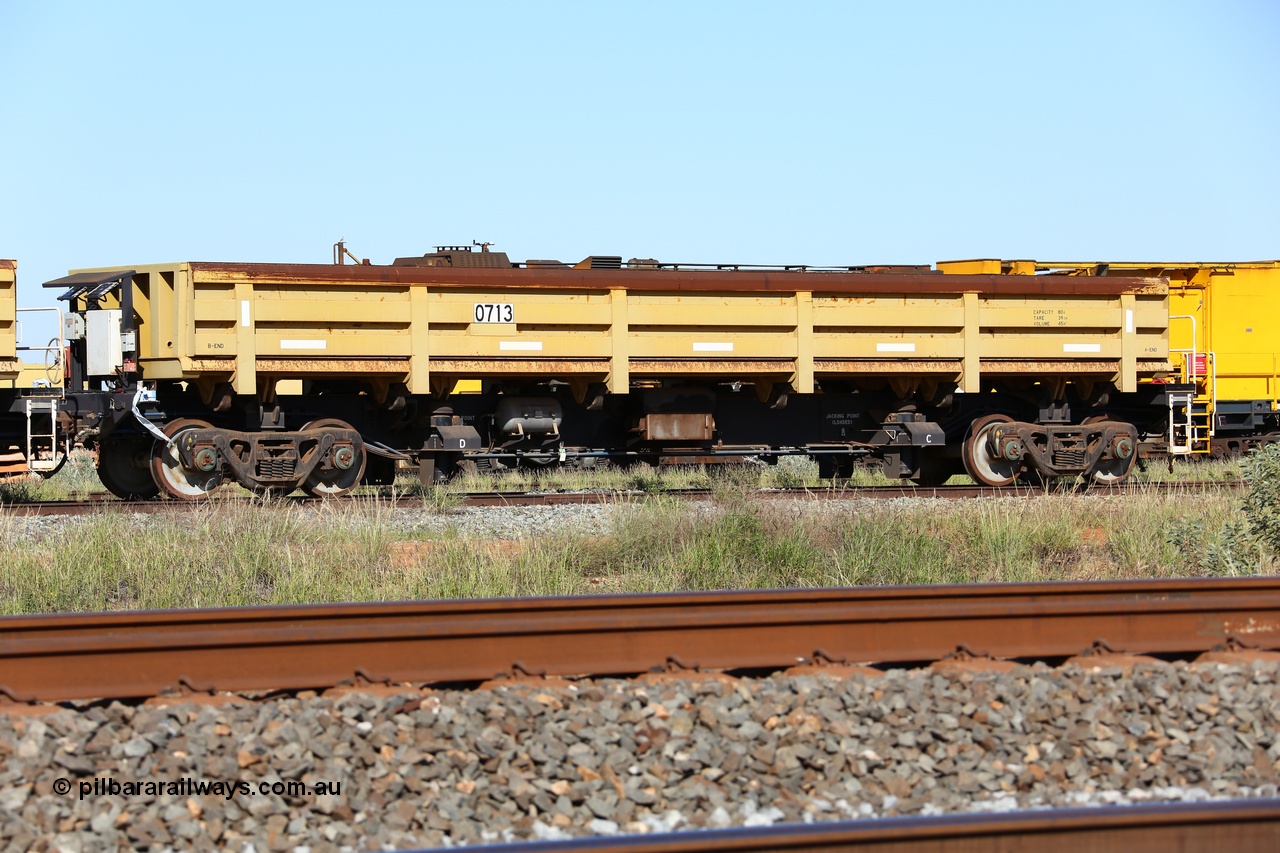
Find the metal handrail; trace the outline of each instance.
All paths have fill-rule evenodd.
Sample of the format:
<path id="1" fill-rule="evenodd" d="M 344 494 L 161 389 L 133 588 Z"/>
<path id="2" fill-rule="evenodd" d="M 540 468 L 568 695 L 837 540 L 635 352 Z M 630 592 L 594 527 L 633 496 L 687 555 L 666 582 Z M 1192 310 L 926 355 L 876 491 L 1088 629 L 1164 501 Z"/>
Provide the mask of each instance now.
<path id="1" fill-rule="evenodd" d="M 1200 375 L 1197 371 L 1197 328 L 1195 315 L 1170 315 L 1169 320 L 1184 319 L 1191 321 L 1191 349 L 1171 348 L 1169 352 L 1184 354 L 1183 377 L 1186 383 L 1192 386 L 1192 395 L 1188 407 L 1188 430 L 1195 430 L 1193 413 L 1195 400 L 1199 395 L 1198 382 Z M 1210 402 L 1207 408 L 1208 422 L 1208 433 L 1206 440 L 1211 439 L 1215 434 L 1213 413 L 1216 409 L 1216 359 L 1212 351 L 1205 351 L 1206 360 L 1212 372 L 1208 377 Z M 1174 447 L 1172 413 L 1171 411 L 1169 443 L 1170 447 Z M 1199 436 L 1188 435 L 1188 446 L 1193 447 Z"/>
<path id="2" fill-rule="evenodd" d="M 1216 434 L 1215 423 L 1215 419 L 1217 399 L 1217 388 L 1216 353 L 1213 351 L 1206 351 L 1206 355 L 1210 371 L 1208 380 L 1210 401 L 1209 410 L 1210 414 L 1208 426 L 1210 439 Z"/>
<path id="3" fill-rule="evenodd" d="M 1195 365 L 1197 330 L 1195 315 L 1170 315 L 1169 319 L 1171 324 L 1174 319 L 1188 319 L 1192 324 L 1191 349 L 1170 349 L 1171 353 L 1189 354 L 1189 358 L 1184 361 L 1184 377 L 1188 383 L 1194 384 L 1196 380 Z"/>
<path id="4" fill-rule="evenodd" d="M 46 375 L 51 385 L 61 388 L 63 384 L 62 380 L 65 369 L 64 361 L 66 348 L 66 343 L 64 335 L 63 314 L 61 308 L 54 306 L 31 308 L 17 308 L 16 313 L 28 313 L 51 312 L 55 314 L 57 319 L 57 345 L 33 346 L 21 344 L 22 334 L 22 327 L 20 321 L 15 320 L 16 330 L 16 351 L 55 353 L 53 363 L 48 363 L 46 355 Z M 56 369 L 61 377 L 56 382 L 50 374 L 50 369 Z"/>
<path id="5" fill-rule="evenodd" d="M 1192 315 L 1170 315 L 1170 321 L 1177 319 L 1188 319 L 1192 325 L 1191 349 L 1170 348 L 1170 353 L 1181 353 L 1187 356 L 1183 366 L 1185 380 L 1194 387 L 1201 376 L 1196 370 L 1198 352 L 1196 348 L 1196 318 Z M 1207 394 L 1209 401 L 1209 438 L 1216 434 L 1212 413 L 1216 411 L 1217 392 L 1216 353 L 1210 349 L 1203 352 L 1206 358 L 1207 372 L 1204 376 L 1208 383 Z M 1199 396 L 1198 387 L 1195 396 Z"/>

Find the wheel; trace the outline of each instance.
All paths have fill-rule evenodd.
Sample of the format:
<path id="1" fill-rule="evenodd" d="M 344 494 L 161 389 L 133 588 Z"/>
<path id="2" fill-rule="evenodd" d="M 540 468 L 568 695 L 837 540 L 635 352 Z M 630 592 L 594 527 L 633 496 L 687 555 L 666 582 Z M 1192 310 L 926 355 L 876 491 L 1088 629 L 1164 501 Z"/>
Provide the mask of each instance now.
<path id="1" fill-rule="evenodd" d="M 350 459 L 339 460 L 334 453 L 329 460 L 323 460 L 314 468 L 301 485 L 304 492 L 314 497 L 338 497 L 348 494 L 361 483 L 366 468 L 367 458 L 362 441 L 358 437 L 352 448 Z M 331 429 L 353 430 L 352 425 L 338 419 L 324 418 L 303 425 L 303 431 Z M 339 461 L 345 463 L 345 467 L 340 467 Z"/>
<path id="2" fill-rule="evenodd" d="M 183 432 L 200 429 L 211 429 L 211 425 L 204 421 L 187 419 L 178 419 L 166 424 L 162 431 L 175 442 L 166 445 L 157 440 L 153 446 L 150 459 L 150 472 L 153 479 L 163 492 L 180 500 L 196 500 L 207 497 L 219 488 L 224 480 L 221 466 L 215 454 L 210 458 L 211 470 L 184 467 L 178 452 L 178 443 Z"/>
<path id="3" fill-rule="evenodd" d="M 1100 460 L 1088 479 L 1093 485 L 1108 486 L 1117 485 L 1129 477 L 1135 465 L 1138 455 L 1136 450 L 1126 459 L 1113 458 Z M 1087 418 L 1082 421 L 1082 425 L 1089 425 L 1114 420 L 1108 413 Z"/>
<path id="4" fill-rule="evenodd" d="M 1131 473 L 1136 462 L 1137 455 L 1135 451 L 1128 459 L 1120 459 L 1116 458 L 1100 460 L 1091 476 L 1093 484 L 1101 486 L 1110 486 L 1117 485 L 1127 479 Z"/>
<path id="5" fill-rule="evenodd" d="M 151 444 L 155 441 L 149 436 L 125 433 L 111 435 L 101 442 L 98 453 L 97 470 L 101 482 L 111 493 L 124 500 L 145 500 L 158 496 L 160 489 L 152 476 L 149 464 Z"/>
<path id="6" fill-rule="evenodd" d="M 1012 419 L 1003 415 L 996 414 L 986 416 L 975 421 L 971 424 L 962 447 L 962 458 L 965 470 L 979 484 L 996 487 L 1008 486 L 1014 482 L 1022 467 L 1021 461 L 1012 461 L 991 455 L 987 445 L 987 440 L 992 430 L 1000 426 L 1013 423 Z"/>
<path id="7" fill-rule="evenodd" d="M 1130 451 L 1127 458 L 1112 457 L 1100 459 L 1090 475 L 1090 480 L 1093 485 L 1104 486 L 1112 486 L 1120 484 L 1130 476 L 1136 464 L 1138 457 L 1136 441 L 1126 437 L 1119 440 L 1130 445 Z"/>

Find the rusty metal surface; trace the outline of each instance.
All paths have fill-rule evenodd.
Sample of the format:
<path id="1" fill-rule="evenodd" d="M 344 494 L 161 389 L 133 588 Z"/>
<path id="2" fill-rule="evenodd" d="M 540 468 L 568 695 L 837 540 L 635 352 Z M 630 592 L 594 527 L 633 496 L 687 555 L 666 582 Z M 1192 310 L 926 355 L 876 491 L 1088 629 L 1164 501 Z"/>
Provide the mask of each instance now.
<path id="1" fill-rule="evenodd" d="M 603 375 L 608 372 L 610 360 L 606 357 L 581 359 L 569 358 L 505 359 L 432 357 L 429 362 L 431 370 L 436 373 L 445 373 L 467 376 L 499 374 L 522 375 L 597 374 Z"/>
<path id="2" fill-rule="evenodd" d="M 712 440 L 714 433 L 714 420 L 711 414 L 697 413 L 650 413 L 640 418 L 638 430 L 640 438 L 645 441 L 685 441 L 703 442 Z"/>
<path id="3" fill-rule="evenodd" d="M 1029 358 L 1027 359 L 987 359 L 983 361 L 982 368 L 984 374 L 1024 374 L 1030 371 L 1040 371 L 1044 373 L 1105 373 L 1119 371 L 1121 363 L 1119 359 L 1103 360 L 1045 360 Z"/>
<path id="4" fill-rule="evenodd" d="M 205 374 L 218 373 L 232 374 L 235 370 L 235 358 L 213 358 L 204 357 L 183 359 L 183 369 L 191 371 L 198 371 Z"/>
<path id="5" fill-rule="evenodd" d="M 359 675 L 371 682 L 477 682 L 517 668 L 530 673 L 564 676 L 634 674 L 662 667 L 670 658 L 706 670 L 785 667 L 819 655 L 837 663 L 934 661 L 961 646 L 995 657 L 1064 658 L 1104 640 L 1111 649 L 1128 653 L 1193 654 L 1233 639 L 1260 649 L 1280 648 L 1280 577 L 1236 579 L 968 585 L 747 592 L 688 593 L 138 612 L 20 616 L 0 618 L 0 691 L 19 701 L 150 696 L 183 684 L 192 689 L 237 691 L 329 687 Z"/>
<path id="6" fill-rule="evenodd" d="M 473 848 L 477 853 L 567 851 L 613 851 L 617 853 L 756 853 L 760 851 L 858 851 L 862 853 L 1133 853 L 1215 853 L 1226 850 L 1236 853 L 1270 853 L 1280 849 L 1280 799 L 1189 804 L 1055 809 L 995 815 L 957 815 L 926 817 L 904 817 L 745 829 L 703 830 L 669 834 L 520 843 L 519 847 L 481 845 Z"/>
<path id="7" fill-rule="evenodd" d="M 1135 277 L 968 275 L 940 275 L 932 273 L 852 273 L 744 270 L 735 271 L 626 269 L 616 270 L 548 268 L 482 269 L 399 266 L 348 266 L 312 264 L 190 263 L 193 273 L 235 278 L 253 282 L 346 282 L 362 286 L 385 284 L 423 284 L 437 288 L 530 288 L 567 290 L 624 288 L 634 292 L 802 292 L 864 294 L 951 294 L 966 293 L 1028 295 L 1115 295 L 1123 293 L 1167 293 L 1167 281 L 1161 278 Z"/>
<path id="8" fill-rule="evenodd" d="M 263 373 L 301 374 L 306 373 L 351 374 L 365 375 L 372 373 L 407 375 L 409 371 L 409 358 L 388 358 L 345 356 L 335 357 L 293 357 L 263 356 L 259 355 L 256 359 L 256 369 Z"/>
<path id="9" fill-rule="evenodd" d="M 789 373 L 794 371 L 795 359 L 755 359 L 751 360 L 709 357 L 696 359 L 662 358 L 629 358 L 629 370 L 632 375 L 655 374 L 669 374 L 695 376 L 700 375 L 713 375 L 725 373 L 750 375 L 755 374 Z"/>
<path id="10" fill-rule="evenodd" d="M 915 359 L 896 361 L 869 359 L 843 359 L 818 357 L 814 359 L 814 369 L 817 374 L 836 373 L 849 373 L 862 375 L 886 373 L 935 374 L 947 375 L 958 374 L 962 371 L 963 362 L 959 359 Z"/>
<path id="11" fill-rule="evenodd" d="M 300 357 L 258 356 L 255 360 L 257 371 L 264 373 L 357 373 L 364 375 L 371 373 L 407 374 L 409 370 L 409 357 L 393 357 L 389 358 L 362 356 L 320 357 Z M 191 372 L 232 374 L 235 370 L 235 358 L 200 357 L 183 359 L 183 368 Z"/>

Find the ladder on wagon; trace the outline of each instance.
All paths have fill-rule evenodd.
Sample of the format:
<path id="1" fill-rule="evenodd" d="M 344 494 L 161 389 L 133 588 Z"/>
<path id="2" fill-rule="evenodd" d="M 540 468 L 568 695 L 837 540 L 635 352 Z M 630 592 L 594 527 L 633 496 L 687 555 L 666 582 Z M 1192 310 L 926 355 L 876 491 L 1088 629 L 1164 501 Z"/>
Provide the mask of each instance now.
<path id="1" fill-rule="evenodd" d="M 28 470 L 33 473 L 51 473 L 59 469 L 69 453 L 69 446 L 59 446 L 57 420 L 59 408 L 59 397 L 29 397 L 24 400 L 26 419 L 26 457 Z"/>
<path id="2" fill-rule="evenodd" d="M 1168 393 L 1169 417 L 1168 446 L 1170 455 L 1211 454 L 1214 431 L 1214 411 L 1216 407 L 1216 360 L 1212 351 L 1197 351 L 1196 318 L 1189 315 L 1171 315 L 1169 320 L 1182 319 L 1189 320 L 1191 325 L 1191 349 L 1170 349 L 1171 354 L 1178 353 L 1182 355 L 1182 383 L 1192 387 L 1185 391 L 1172 391 Z"/>
<path id="3" fill-rule="evenodd" d="M 1168 440 L 1170 455 L 1211 454 L 1213 431 L 1213 394 L 1202 395 L 1193 390 L 1168 392 L 1169 420 Z"/>
<path id="4" fill-rule="evenodd" d="M 1195 391 L 1167 391 L 1167 400 L 1169 409 L 1168 432 L 1168 450 L 1171 455 L 1186 455 L 1197 452 L 1201 443 L 1198 426 L 1195 420 Z"/>

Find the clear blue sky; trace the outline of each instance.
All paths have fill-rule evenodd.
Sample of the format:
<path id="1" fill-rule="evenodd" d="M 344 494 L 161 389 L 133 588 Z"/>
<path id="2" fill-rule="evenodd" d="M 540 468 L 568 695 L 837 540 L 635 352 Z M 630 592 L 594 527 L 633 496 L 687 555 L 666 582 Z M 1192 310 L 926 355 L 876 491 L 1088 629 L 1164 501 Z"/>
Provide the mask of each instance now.
<path id="1" fill-rule="evenodd" d="M 443 243 L 490 240 L 515 259 L 617 254 L 670 260 L 775 263 L 929 263 L 944 258 L 994 256 L 1048 259 L 1239 260 L 1280 257 L 1280 4 L 1272 2 L 854 3 L 137 3 L 0 1 L 0 164 L 0 257 L 17 257 L 24 305 L 51 300 L 37 285 L 74 267 L 186 260 L 326 262 L 338 237 L 378 264 Z"/>

